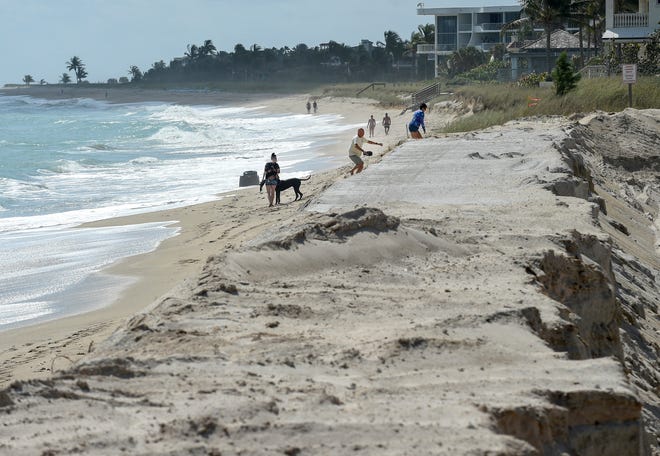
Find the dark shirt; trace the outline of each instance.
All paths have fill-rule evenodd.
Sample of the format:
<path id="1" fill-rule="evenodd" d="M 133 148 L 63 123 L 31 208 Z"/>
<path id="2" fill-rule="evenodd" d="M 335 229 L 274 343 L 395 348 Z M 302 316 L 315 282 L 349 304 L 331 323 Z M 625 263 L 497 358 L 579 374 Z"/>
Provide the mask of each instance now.
<path id="1" fill-rule="evenodd" d="M 278 164 L 274 162 L 267 162 L 264 169 L 265 178 L 268 179 L 275 179 L 279 173 L 280 169 Z"/>

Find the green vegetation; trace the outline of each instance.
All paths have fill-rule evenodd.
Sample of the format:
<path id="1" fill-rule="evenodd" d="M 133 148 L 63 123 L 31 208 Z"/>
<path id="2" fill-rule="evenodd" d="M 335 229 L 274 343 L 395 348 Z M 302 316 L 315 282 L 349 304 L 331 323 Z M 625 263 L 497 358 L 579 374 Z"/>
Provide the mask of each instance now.
<path id="1" fill-rule="evenodd" d="M 557 60 L 556 65 L 552 72 L 552 74 L 555 85 L 557 95 L 565 95 L 570 91 L 574 89 L 581 78 L 581 74 L 575 72 L 574 68 L 571 62 L 569 62 L 567 52 L 562 52 Z"/>
<path id="2" fill-rule="evenodd" d="M 449 77 L 453 77 L 459 74 L 467 72 L 487 62 L 487 55 L 483 52 L 473 47 L 467 47 L 458 50 L 451 55 L 447 61 L 448 73 Z"/>
<path id="3" fill-rule="evenodd" d="M 82 61 L 78 56 L 74 56 L 66 63 L 68 71 L 73 71 L 76 76 L 77 83 L 79 83 L 86 78 L 88 74 Z"/>
<path id="4" fill-rule="evenodd" d="M 609 48 L 608 52 L 601 58 L 599 63 L 606 64 L 612 68 L 616 68 L 620 65 L 626 63 L 633 63 L 638 65 L 638 71 L 642 74 L 652 75 L 660 73 L 660 30 L 650 35 L 649 40 L 643 47 L 638 43 L 625 43 L 621 44 L 619 49 L 613 48 Z"/>
<path id="5" fill-rule="evenodd" d="M 377 101 L 384 107 L 400 107 L 409 104 L 409 98 L 411 94 L 418 91 L 431 84 L 436 81 L 415 81 L 417 82 L 389 83 L 384 86 L 375 86 L 366 90 L 359 95 L 359 97 L 372 99 Z M 355 97 L 357 93 L 367 87 L 367 83 L 353 83 L 349 84 L 338 84 L 327 86 L 322 86 L 311 93 L 321 96 L 346 97 Z"/>
<path id="6" fill-rule="evenodd" d="M 493 125 L 499 125 L 518 118 L 533 116 L 556 115 L 568 115 L 599 110 L 610 112 L 624 110 L 628 105 L 628 84 L 623 84 L 620 75 L 609 78 L 582 79 L 570 94 L 562 96 L 555 94 L 552 88 L 530 88 L 507 84 L 496 84 L 461 87 L 455 90 L 454 97 L 465 100 L 477 100 L 482 109 L 470 116 L 462 118 L 448 125 L 442 132 L 460 132 L 486 128 Z M 656 108 L 660 107 L 660 77 L 641 77 L 633 87 L 633 107 L 640 109 Z M 534 104 L 536 97 L 540 100 Z"/>
<path id="7" fill-rule="evenodd" d="M 511 29 L 519 29 L 526 25 L 531 27 L 538 26 L 543 29 L 546 39 L 546 52 L 547 72 L 551 72 L 550 44 L 551 34 L 554 29 L 560 26 L 567 17 L 566 2 L 547 0 L 521 0 L 521 6 L 524 13 L 521 18 L 505 25 L 502 32 L 505 32 Z"/>

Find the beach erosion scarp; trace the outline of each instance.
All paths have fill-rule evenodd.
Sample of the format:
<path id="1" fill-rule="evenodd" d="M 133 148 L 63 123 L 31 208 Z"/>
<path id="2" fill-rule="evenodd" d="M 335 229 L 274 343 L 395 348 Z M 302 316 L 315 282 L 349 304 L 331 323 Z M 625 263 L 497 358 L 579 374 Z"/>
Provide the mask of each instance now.
<path id="1" fill-rule="evenodd" d="M 477 132 L 407 141 L 357 176 L 348 177 L 342 168 L 314 178 L 302 203 L 250 218 L 242 194 L 213 203 L 216 211 L 231 205 L 238 210 L 203 227 L 216 233 L 203 268 L 132 317 L 86 357 L 45 380 L 17 381 L 0 393 L 3 421 L 0 452 L 34 454 L 44 453 L 223 454 L 561 454 L 637 455 L 658 452 L 658 271 L 658 159 L 660 112 L 627 110 L 617 114 L 599 113 L 578 119 L 552 118 L 527 119 Z M 628 135 L 625 145 L 616 139 Z"/>

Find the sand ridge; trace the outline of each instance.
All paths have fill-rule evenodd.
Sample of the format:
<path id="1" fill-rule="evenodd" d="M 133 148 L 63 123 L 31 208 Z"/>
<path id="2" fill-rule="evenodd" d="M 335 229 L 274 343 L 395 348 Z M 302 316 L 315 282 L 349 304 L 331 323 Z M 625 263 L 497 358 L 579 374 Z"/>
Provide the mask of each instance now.
<path id="1" fill-rule="evenodd" d="M 181 234 L 162 243 L 155 254 L 134 256 L 107 269 L 103 273 L 138 278 L 136 282 L 116 299 L 112 306 L 92 312 L 34 326 L 4 332 L 0 349 L 0 387 L 18 379 L 48 378 L 54 370 L 66 367 L 87 354 L 114 331 L 117 325 L 161 296 L 176 284 L 199 271 L 208 256 L 220 249 L 231 249 L 278 221 L 284 220 L 300 207 L 291 203 L 288 193 L 283 194 L 282 205 L 271 211 L 260 211 L 267 197 L 253 186 L 218 195 L 218 200 L 204 204 L 100 221 L 82 225 L 91 227 L 171 221 L 181 229 Z M 236 94 L 208 91 L 149 90 L 116 88 L 108 89 L 69 87 L 60 92 L 61 88 L 32 86 L 0 91 L 6 95 L 21 95 L 47 99 L 90 98 L 114 103 L 159 102 L 204 105 L 225 105 L 229 103 L 253 107 L 262 107 L 265 111 L 275 113 L 303 113 L 308 95 L 275 96 L 266 94 Z M 347 125 L 364 126 L 372 112 L 378 117 L 381 110 L 369 99 L 320 98 L 318 114 L 332 113 L 341 115 Z M 372 147 L 376 155 L 367 160 L 367 167 L 377 162 L 394 147 L 405 139 L 403 125 L 409 116 L 393 116 L 391 135 L 385 136 L 381 125 L 377 129 L 377 139 L 385 145 Z M 309 197 L 322 191 L 336 179 L 347 174 L 348 168 L 320 173 L 304 183 L 302 190 L 308 202 Z M 347 158 L 348 145 L 354 133 L 350 131 L 330 139 L 318 153 L 346 159 L 347 166 L 351 163 Z M 429 116 L 430 125 L 444 121 L 444 116 Z"/>
<path id="2" fill-rule="evenodd" d="M 6 440 L 0 443 L 2 451 L 108 454 L 124 451 L 136 454 L 536 454 L 585 453 L 622 455 L 655 449 L 657 391 L 649 348 L 657 345 L 657 286 L 658 256 L 637 254 L 654 248 L 657 239 L 648 233 L 657 218 L 657 204 L 652 197 L 638 202 L 650 217 L 618 218 L 638 211 L 607 183 L 623 177 L 607 167 L 590 177 L 578 165 L 578 149 L 587 163 L 598 158 L 571 140 L 577 123 L 561 118 L 522 120 L 484 131 L 405 142 L 359 176 L 346 177 L 346 169 L 331 171 L 309 181 L 309 196 L 300 204 L 289 203 L 254 217 L 243 204 L 263 203 L 263 197 L 244 190 L 201 208 L 232 215 L 182 229 L 182 245 L 204 239 L 192 274 L 127 321 L 89 355 L 51 380 L 18 382 L 0 394 Z M 619 331 L 621 311 L 637 331 L 636 340 Z M 622 281 L 626 275 L 645 285 L 646 295 Z M 645 299 L 636 315 L 627 292 Z M 604 216 L 629 227 L 627 236 Z M 647 196 L 658 187 L 651 179 Z M 394 187 L 396 177 L 409 185 Z M 636 366 L 627 358 L 646 359 Z M 642 421 L 650 434 L 640 433 Z M 626 250 L 625 241 L 639 246 Z"/>

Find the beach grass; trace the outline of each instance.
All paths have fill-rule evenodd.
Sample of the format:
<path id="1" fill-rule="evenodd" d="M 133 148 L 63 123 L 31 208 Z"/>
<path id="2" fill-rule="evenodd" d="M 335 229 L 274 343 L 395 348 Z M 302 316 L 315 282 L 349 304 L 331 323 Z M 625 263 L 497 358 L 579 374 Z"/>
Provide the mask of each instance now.
<path id="1" fill-rule="evenodd" d="M 518 118 L 532 116 L 561 115 L 568 116 L 572 114 L 597 111 L 618 112 L 628 107 L 628 85 L 622 83 L 621 76 L 607 78 L 585 79 L 580 81 L 576 89 L 563 96 L 556 95 L 553 88 L 529 88 L 506 84 L 489 84 L 464 86 L 454 89 L 454 97 L 474 107 L 473 115 L 462 117 L 444 127 L 442 131 L 446 133 L 470 131 L 504 123 Z M 633 87 L 632 107 L 639 109 L 660 108 L 660 77 L 641 77 Z"/>
<path id="2" fill-rule="evenodd" d="M 447 86 L 442 95 L 434 98 L 431 104 L 447 100 L 462 101 L 469 110 L 469 115 L 461 115 L 443 127 L 439 132 L 446 133 L 472 131 L 502 124 L 515 119 L 534 116 L 569 115 L 593 111 L 618 112 L 628 107 L 628 85 L 622 82 L 621 75 L 606 78 L 582 79 L 576 89 L 563 96 L 556 95 L 553 87 L 521 87 L 511 83 L 489 83 L 454 86 Z M 326 97 L 364 98 L 374 100 L 385 108 L 410 108 L 412 94 L 437 81 L 433 80 L 403 82 L 362 82 L 330 84 L 317 82 L 289 81 L 217 81 L 174 83 L 134 83 L 111 86 L 104 84 L 84 84 L 89 88 L 127 88 L 178 91 L 209 91 L 216 92 L 287 95 L 307 93 L 311 99 Z M 660 108 L 660 77 L 645 76 L 639 78 L 632 91 L 633 98 L 632 107 L 639 109 Z M 65 87 L 78 87 L 74 83 Z"/>

